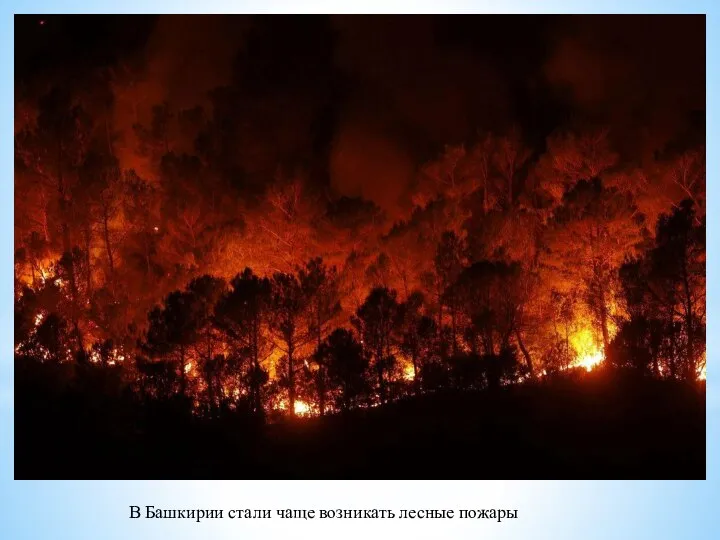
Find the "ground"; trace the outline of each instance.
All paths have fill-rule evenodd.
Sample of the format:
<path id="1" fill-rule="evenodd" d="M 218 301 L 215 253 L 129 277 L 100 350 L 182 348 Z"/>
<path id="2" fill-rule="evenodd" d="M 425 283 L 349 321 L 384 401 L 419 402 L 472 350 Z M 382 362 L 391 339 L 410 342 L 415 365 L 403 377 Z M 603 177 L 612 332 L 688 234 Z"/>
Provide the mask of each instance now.
<path id="1" fill-rule="evenodd" d="M 614 376 L 586 376 L 580 379 L 546 381 L 489 391 L 440 393 L 409 398 L 381 407 L 325 417 L 301 419 L 260 426 L 230 418 L 211 422 L 180 416 L 167 410 L 132 407 L 108 391 L 90 394 L 71 387 L 49 392 L 43 382 L 23 380 L 16 383 L 15 448 L 16 478 L 201 479 L 693 479 L 705 478 L 705 386 Z"/>

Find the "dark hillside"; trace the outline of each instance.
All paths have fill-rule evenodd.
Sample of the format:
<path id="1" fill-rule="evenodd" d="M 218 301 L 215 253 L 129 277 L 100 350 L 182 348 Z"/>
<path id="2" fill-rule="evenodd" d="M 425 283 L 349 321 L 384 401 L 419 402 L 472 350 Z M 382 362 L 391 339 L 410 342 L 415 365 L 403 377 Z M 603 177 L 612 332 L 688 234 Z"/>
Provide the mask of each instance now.
<path id="1" fill-rule="evenodd" d="M 705 477 L 705 387 L 665 381 L 635 379 L 597 374 L 530 385 L 520 385 L 496 391 L 437 393 L 407 399 L 376 408 L 352 411 L 347 414 L 255 425 L 234 415 L 211 422 L 179 414 L 175 405 L 143 407 L 113 388 L 112 377 L 100 372 L 81 389 L 77 382 L 61 389 L 53 382 L 59 377 L 24 379 L 18 374 L 16 398 L 15 439 L 16 478 L 151 478 L 264 479 L 268 478 L 351 479 L 701 479 Z"/>

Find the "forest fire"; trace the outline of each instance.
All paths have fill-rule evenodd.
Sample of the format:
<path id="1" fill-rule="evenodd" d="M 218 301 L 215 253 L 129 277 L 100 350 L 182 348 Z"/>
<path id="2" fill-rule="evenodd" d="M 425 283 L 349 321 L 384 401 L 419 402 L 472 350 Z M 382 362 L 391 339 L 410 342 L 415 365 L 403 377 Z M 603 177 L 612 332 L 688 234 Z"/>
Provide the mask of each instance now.
<path id="1" fill-rule="evenodd" d="M 485 391 L 596 370 L 691 382 L 705 377 L 705 134 L 692 119 L 703 102 L 656 83 L 665 93 L 650 104 L 623 90 L 633 84 L 645 88 L 633 59 L 655 78 L 670 70 L 664 65 L 647 65 L 644 41 L 629 53 L 603 38 L 608 60 L 591 79 L 567 65 L 566 50 L 577 51 L 578 65 L 596 65 L 571 24 L 557 49 L 536 36 L 526 61 L 533 76 L 518 77 L 505 57 L 491 70 L 472 45 L 456 56 L 446 37 L 468 33 L 459 44 L 483 34 L 446 20 L 399 28 L 400 40 L 389 30 L 331 18 L 291 23 L 279 33 L 270 21 L 253 19 L 240 31 L 232 21 L 205 20 L 188 38 L 219 49 L 198 59 L 177 40 L 176 20 L 145 20 L 148 44 L 99 56 L 102 65 L 77 64 L 78 75 L 62 81 L 53 69 L 25 67 L 16 97 L 15 170 L 15 351 L 18 362 L 82 366 L 112 373 L 140 403 L 191 407 L 195 416 L 214 419 L 226 415 L 307 417 L 382 406 L 397 400 L 458 390 Z M 206 42 L 217 24 L 228 33 L 222 43 Z M 391 45 L 378 55 L 360 36 Z M 657 125 L 651 123 L 680 102 L 684 108 Z M 613 89 L 594 88 L 604 79 Z M 677 72 L 692 71 L 684 60 Z"/>

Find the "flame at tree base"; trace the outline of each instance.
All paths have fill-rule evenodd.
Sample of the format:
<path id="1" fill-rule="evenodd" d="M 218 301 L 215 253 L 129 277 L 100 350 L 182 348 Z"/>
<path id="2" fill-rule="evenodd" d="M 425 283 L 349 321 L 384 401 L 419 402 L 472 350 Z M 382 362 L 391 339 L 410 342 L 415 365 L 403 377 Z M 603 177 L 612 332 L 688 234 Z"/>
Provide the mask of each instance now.
<path id="1" fill-rule="evenodd" d="M 303 401 L 297 400 L 294 404 L 294 411 L 297 416 L 306 416 L 310 414 L 311 410 L 310 405 Z"/>
<path id="2" fill-rule="evenodd" d="M 313 412 L 312 408 L 310 404 L 304 401 L 300 400 L 295 400 L 294 405 L 294 410 L 295 416 L 302 417 L 312 416 Z M 283 399 L 277 406 L 278 410 L 284 411 L 288 410 L 288 399 Z"/>
<path id="3" fill-rule="evenodd" d="M 600 350 L 595 352 L 586 354 L 577 358 L 575 362 L 573 363 L 573 367 L 582 367 L 589 371 L 593 369 L 604 361 L 604 355 Z"/>
<path id="4" fill-rule="evenodd" d="M 575 352 L 575 359 L 570 365 L 570 367 L 579 367 L 584 368 L 588 372 L 592 370 L 603 362 L 605 358 L 602 349 L 597 345 L 592 331 L 588 328 L 584 328 L 571 335 L 570 342 L 572 348 Z"/>
<path id="5" fill-rule="evenodd" d="M 413 363 L 407 363 L 403 368 L 403 378 L 407 381 L 413 381 L 415 378 L 415 370 L 412 364 Z"/>

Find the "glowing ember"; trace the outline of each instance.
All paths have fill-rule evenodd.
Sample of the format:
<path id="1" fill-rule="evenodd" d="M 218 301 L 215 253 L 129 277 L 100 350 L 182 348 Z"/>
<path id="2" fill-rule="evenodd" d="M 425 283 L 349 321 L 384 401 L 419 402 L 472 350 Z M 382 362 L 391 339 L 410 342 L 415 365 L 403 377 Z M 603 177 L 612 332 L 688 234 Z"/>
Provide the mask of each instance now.
<path id="1" fill-rule="evenodd" d="M 39 312 L 35 317 L 34 322 L 34 326 L 37 327 L 42 323 L 44 317 L 43 313 Z"/>
<path id="2" fill-rule="evenodd" d="M 238 397 L 239 393 L 236 388 L 232 388 L 231 386 L 227 384 L 223 384 L 222 387 L 222 393 L 224 397 Z"/>

